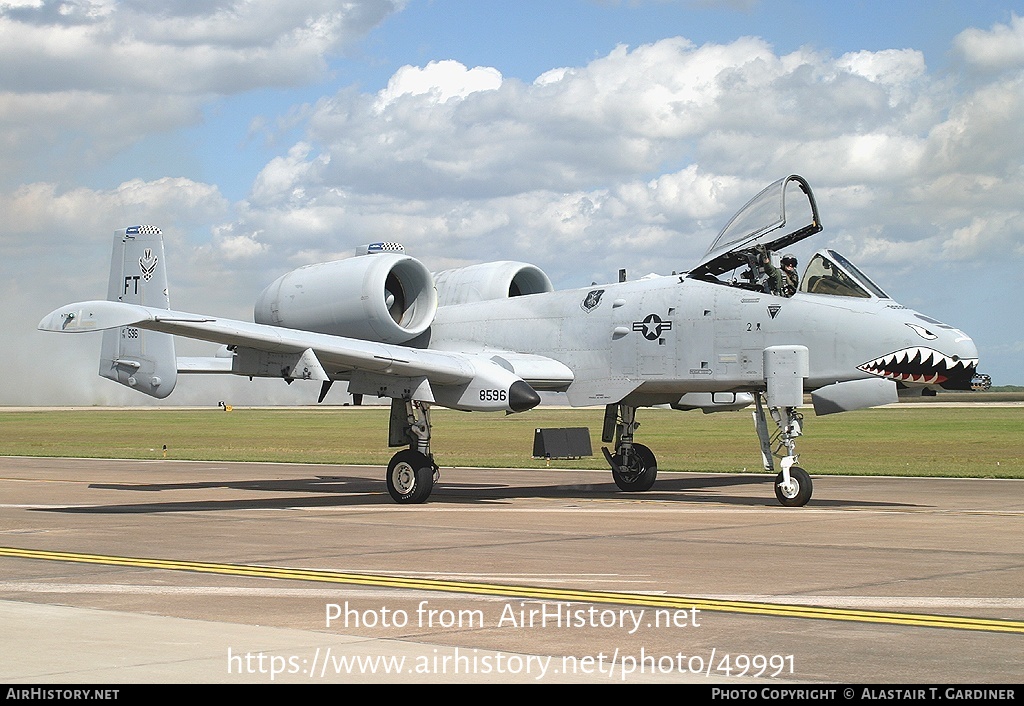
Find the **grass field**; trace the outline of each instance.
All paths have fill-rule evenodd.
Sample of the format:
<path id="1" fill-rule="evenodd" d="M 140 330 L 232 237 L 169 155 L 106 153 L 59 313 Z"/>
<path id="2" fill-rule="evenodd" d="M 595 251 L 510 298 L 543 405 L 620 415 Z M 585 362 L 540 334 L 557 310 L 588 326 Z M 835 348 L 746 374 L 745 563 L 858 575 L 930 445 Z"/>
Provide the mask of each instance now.
<path id="1" fill-rule="evenodd" d="M 326 408 L 238 409 L 228 413 L 215 409 L 0 411 L 0 456 L 54 456 L 120 458 L 162 458 L 166 444 L 168 458 L 183 459 L 386 465 L 394 450 L 387 447 L 387 408 L 330 407 Z M 1012 478 L 1024 478 L 1024 407 L 939 407 L 907 405 L 817 418 L 806 409 L 805 435 L 797 445 L 802 465 L 813 474 L 845 474 Z M 432 449 L 441 466 L 544 467 L 546 461 L 531 458 L 534 430 L 540 427 L 589 427 L 595 456 L 578 460 L 552 460 L 552 468 L 605 468 L 600 439 L 603 409 L 538 409 L 519 415 L 464 413 L 439 408 L 432 411 L 433 432 Z M 712 472 L 760 472 L 760 458 L 750 411 L 710 414 L 644 408 L 637 413 L 641 426 L 636 439 L 656 452 L 661 470 Z"/>

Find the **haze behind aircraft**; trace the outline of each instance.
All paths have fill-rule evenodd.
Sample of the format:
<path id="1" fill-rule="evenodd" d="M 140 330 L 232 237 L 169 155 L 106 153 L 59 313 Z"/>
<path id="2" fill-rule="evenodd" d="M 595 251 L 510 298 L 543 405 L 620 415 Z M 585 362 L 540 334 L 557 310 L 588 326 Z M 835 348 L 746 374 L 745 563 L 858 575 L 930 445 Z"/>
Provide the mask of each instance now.
<path id="1" fill-rule="evenodd" d="M 555 292 L 548 277 L 534 265 L 504 260 L 434 273 L 393 242 L 362 246 L 353 258 L 301 267 L 278 278 L 257 297 L 253 323 L 170 310 L 162 235 L 156 226 L 135 226 L 115 233 L 107 300 L 68 304 L 43 317 L 39 329 L 67 333 L 104 330 L 99 374 L 159 399 L 171 394 L 179 372 L 322 380 L 321 402 L 334 381 L 344 379 L 357 402 L 364 394 L 391 399 L 389 445 L 408 447 L 393 455 L 386 476 L 389 492 L 398 503 L 425 502 L 439 474 L 430 449 L 432 404 L 465 411 L 525 412 L 541 402 L 539 391 L 564 392 L 571 406 L 604 405 L 603 451 L 618 487 L 631 492 L 651 489 L 657 474 L 657 458 L 649 448 L 634 441 L 637 408 L 660 405 L 711 412 L 755 406 L 754 418 L 765 470 L 778 473 L 774 492 L 784 506 L 803 506 L 812 495 L 812 479 L 797 463 L 795 440 L 803 433 L 799 406 L 808 390 L 819 415 L 896 402 L 898 391 L 920 394 L 939 388 L 954 390 L 988 387 L 988 377 L 976 374 L 979 354 L 965 333 L 896 303 L 842 255 L 821 249 L 807 265 L 798 292 L 788 298 L 772 293 L 761 258 L 822 231 L 813 194 L 805 179 L 792 174 L 767 187 L 731 219 L 704 256 L 690 272 Z M 173 334 L 223 344 L 215 358 L 175 358 Z"/>

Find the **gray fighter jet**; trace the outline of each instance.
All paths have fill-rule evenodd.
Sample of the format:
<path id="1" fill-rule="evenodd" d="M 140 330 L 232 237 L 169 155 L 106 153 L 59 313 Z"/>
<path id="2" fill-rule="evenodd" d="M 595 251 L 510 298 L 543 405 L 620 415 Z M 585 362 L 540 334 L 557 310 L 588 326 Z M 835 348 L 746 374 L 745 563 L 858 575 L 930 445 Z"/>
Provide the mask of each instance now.
<path id="1" fill-rule="evenodd" d="M 391 459 L 386 476 L 389 492 L 398 503 L 422 503 L 430 494 L 439 470 L 430 450 L 432 405 L 470 411 L 526 412 L 541 402 L 539 391 L 564 391 L 571 406 L 605 406 L 604 451 L 618 488 L 644 492 L 656 481 L 657 461 L 653 451 L 634 440 L 637 408 L 661 405 L 714 412 L 752 405 L 765 471 L 778 472 L 774 491 L 782 505 L 803 506 L 812 496 L 812 478 L 797 464 L 796 440 L 802 433 L 801 403 L 809 391 L 818 415 L 896 402 L 898 391 L 961 390 L 988 386 L 987 376 L 977 375 L 978 353 L 972 339 L 959 330 L 899 304 L 839 253 L 826 249 L 812 256 L 795 294 L 787 297 L 772 292 L 772 255 L 822 230 L 812 190 L 804 179 L 792 174 L 765 188 L 730 220 L 699 263 L 688 272 L 558 292 L 539 268 L 522 262 L 491 262 L 433 274 L 395 242 L 362 246 L 355 257 L 303 267 L 283 275 L 258 295 L 253 323 L 170 310 L 162 236 L 155 226 L 136 226 L 116 232 L 107 300 L 72 303 L 43 317 L 39 329 L 67 333 L 104 330 L 99 374 L 159 399 L 170 395 L 179 372 L 322 380 L 321 401 L 334 381 L 345 380 L 356 401 L 367 395 L 391 399 L 390 446 L 406 447 Z M 223 344 L 216 357 L 176 358 L 173 335 Z"/>

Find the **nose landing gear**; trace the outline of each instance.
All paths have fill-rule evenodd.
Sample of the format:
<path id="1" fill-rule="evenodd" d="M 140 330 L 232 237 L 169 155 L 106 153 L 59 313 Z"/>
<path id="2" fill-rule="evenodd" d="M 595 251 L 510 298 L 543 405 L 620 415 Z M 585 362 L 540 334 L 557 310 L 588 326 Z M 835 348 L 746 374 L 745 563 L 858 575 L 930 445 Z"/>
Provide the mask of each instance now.
<path id="1" fill-rule="evenodd" d="M 770 435 L 766 421 L 764 395 L 756 392 L 755 396 L 756 410 L 754 414 L 755 426 L 760 442 L 764 469 L 769 472 L 775 471 L 774 456 L 780 459 L 781 472 L 777 475 L 775 483 L 775 494 L 781 504 L 788 507 L 799 507 L 807 504 L 812 495 L 813 489 L 810 475 L 802 468 L 796 465 L 798 458 L 795 449 L 795 439 L 802 435 L 802 415 L 793 407 L 770 407 L 768 410 L 777 427 L 774 436 Z"/>

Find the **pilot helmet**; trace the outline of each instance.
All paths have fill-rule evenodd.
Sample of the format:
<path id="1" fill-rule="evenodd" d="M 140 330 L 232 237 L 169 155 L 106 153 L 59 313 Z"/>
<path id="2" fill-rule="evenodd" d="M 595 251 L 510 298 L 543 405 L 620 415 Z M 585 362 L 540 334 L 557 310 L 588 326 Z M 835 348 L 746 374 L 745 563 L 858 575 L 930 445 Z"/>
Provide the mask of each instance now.
<path id="1" fill-rule="evenodd" d="M 781 265 L 784 266 L 791 265 L 795 267 L 797 266 L 797 261 L 796 257 L 790 254 L 785 254 L 781 260 Z"/>

